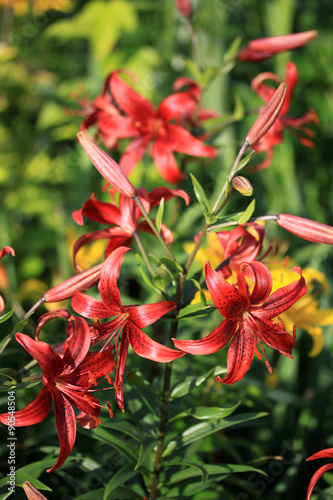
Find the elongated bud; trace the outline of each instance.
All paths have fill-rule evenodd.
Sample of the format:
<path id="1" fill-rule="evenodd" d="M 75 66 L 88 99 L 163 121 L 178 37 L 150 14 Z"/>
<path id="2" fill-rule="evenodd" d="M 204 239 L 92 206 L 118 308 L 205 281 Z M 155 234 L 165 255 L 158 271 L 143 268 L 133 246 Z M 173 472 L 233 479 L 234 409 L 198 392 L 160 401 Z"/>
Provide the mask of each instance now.
<path id="1" fill-rule="evenodd" d="M 251 196 L 253 192 L 253 188 L 252 185 L 248 179 L 242 176 L 237 176 L 233 178 L 232 183 L 234 189 L 244 196 Z"/>
<path id="2" fill-rule="evenodd" d="M 28 500 L 47 500 L 47 498 L 38 491 L 29 481 L 25 481 L 22 485 L 23 488 Z"/>
<path id="3" fill-rule="evenodd" d="M 78 291 L 84 291 L 89 289 L 99 281 L 101 270 L 102 264 L 99 264 L 68 279 L 57 285 L 48 291 L 44 294 L 44 298 L 46 302 L 56 302 L 70 298 Z"/>
<path id="4" fill-rule="evenodd" d="M 298 236 L 303 239 L 313 242 L 329 244 L 333 244 L 333 227 L 308 219 L 300 217 L 287 214 L 279 214 L 276 220 L 279 225 L 290 232 Z"/>
<path id="5" fill-rule="evenodd" d="M 269 37 L 253 40 L 248 43 L 248 49 L 255 51 L 265 51 L 273 53 L 277 53 L 282 51 L 291 50 L 295 49 L 304 45 L 309 42 L 317 36 L 317 30 L 309 30 L 309 31 L 273 37 Z"/>
<path id="6" fill-rule="evenodd" d="M 175 2 L 176 6 L 179 11 L 184 17 L 189 18 L 192 16 L 193 11 L 193 7 L 190 0 L 175 0 Z"/>
<path id="7" fill-rule="evenodd" d="M 243 61 L 254 62 L 261 61 L 273 56 L 278 53 L 284 51 L 298 48 L 308 43 L 317 36 L 317 30 L 308 30 L 310 31 L 280 36 L 262 38 L 250 41 L 243 49 L 241 49 L 237 56 L 238 59 Z"/>
<path id="8" fill-rule="evenodd" d="M 82 131 L 77 134 L 77 138 L 80 144 L 96 168 L 108 183 L 109 183 L 121 193 L 126 196 L 132 198 L 136 195 L 136 191 L 126 175 L 117 163 L 92 140 L 85 132 Z"/>
<path id="9" fill-rule="evenodd" d="M 247 135 L 245 141 L 248 145 L 252 145 L 260 140 L 262 136 L 266 133 L 273 124 L 279 114 L 283 104 L 286 95 L 287 87 L 286 83 L 281 83 L 271 99 L 268 103 L 262 110 Z"/>
<path id="10" fill-rule="evenodd" d="M 0 250 L 0 259 L 4 257 L 6 255 L 10 253 L 11 255 L 15 256 L 15 252 L 13 248 L 9 246 L 5 246 L 4 248 Z"/>

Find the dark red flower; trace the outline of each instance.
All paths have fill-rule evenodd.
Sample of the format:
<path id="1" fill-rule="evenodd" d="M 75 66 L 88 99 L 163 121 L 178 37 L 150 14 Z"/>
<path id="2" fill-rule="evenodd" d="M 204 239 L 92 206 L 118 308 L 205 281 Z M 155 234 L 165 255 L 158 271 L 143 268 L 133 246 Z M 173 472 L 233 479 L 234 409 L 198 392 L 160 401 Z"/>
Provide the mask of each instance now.
<path id="1" fill-rule="evenodd" d="M 77 252 L 85 245 L 89 242 L 99 239 L 109 239 L 105 254 L 106 258 L 112 251 L 120 246 L 130 246 L 133 239 L 133 232 L 138 231 L 153 232 L 146 221 L 140 221 L 142 214 L 139 208 L 132 198 L 130 199 L 120 194 L 119 199 L 119 207 L 114 203 L 99 202 L 93 193 L 89 200 L 85 202 L 80 210 L 73 212 L 73 218 L 78 224 L 83 225 L 83 215 L 96 222 L 104 224 L 114 225 L 114 227 L 94 231 L 83 235 L 75 242 L 74 249 L 74 266 L 79 269 L 75 261 Z M 188 206 L 190 200 L 189 196 L 182 190 L 173 190 L 161 187 L 155 189 L 148 194 L 144 188 L 137 189 L 138 195 L 145 208 L 147 213 L 161 202 L 162 197 L 166 201 L 175 196 L 179 196 L 183 198 Z M 168 244 L 172 243 L 173 237 L 171 230 L 162 223 L 160 232 L 165 242 Z"/>
<path id="2" fill-rule="evenodd" d="M 296 130 L 296 134 L 302 144 L 309 147 L 314 147 L 314 142 L 309 138 L 313 138 L 315 134 L 312 130 L 303 126 L 309 123 L 318 123 L 318 118 L 315 111 L 311 109 L 303 116 L 299 118 L 292 118 L 287 115 L 290 107 L 294 89 L 298 81 L 298 74 L 296 66 L 293 62 L 288 62 L 285 80 L 287 87 L 287 91 L 285 99 L 279 115 L 269 130 L 259 141 L 251 146 L 257 152 L 266 152 L 266 157 L 264 161 L 255 167 L 251 168 L 252 171 L 259 171 L 269 167 L 272 159 L 274 145 L 275 146 L 279 144 L 283 141 L 283 134 L 284 128 Z M 260 74 L 254 78 L 251 85 L 253 90 L 267 103 L 272 97 L 275 91 L 272 87 L 268 86 L 263 82 L 267 80 L 273 80 L 279 84 L 281 83 L 279 77 L 273 73 L 267 72 Z"/>
<path id="3" fill-rule="evenodd" d="M 237 57 L 239 60 L 251 62 L 258 62 L 273 56 L 278 53 L 284 51 L 298 48 L 308 43 L 317 36 L 317 30 L 310 30 L 305 32 L 279 36 L 262 38 L 250 41 L 238 54 Z"/>
<path id="4" fill-rule="evenodd" d="M 72 303 L 73 309 L 86 318 L 99 319 L 104 319 L 117 316 L 116 318 L 106 323 L 99 324 L 100 334 L 98 341 L 101 341 L 108 337 L 118 336 L 123 329 L 118 356 L 118 364 L 116 378 L 116 399 L 119 407 L 124 411 L 123 390 L 123 383 L 125 366 L 129 344 L 139 356 L 159 362 L 171 362 L 184 354 L 159 344 L 151 339 L 140 329 L 151 324 L 176 307 L 174 303 L 165 301 L 152 304 L 136 306 L 132 305 L 125 306 L 121 304 L 120 294 L 117 284 L 117 280 L 124 255 L 130 248 L 120 247 L 113 251 L 102 266 L 99 288 L 102 300 L 98 300 L 79 292 L 73 296 Z"/>
<path id="5" fill-rule="evenodd" d="M 78 424 L 83 416 L 82 424 L 86 427 L 88 418 L 90 428 L 98 426 L 99 421 L 100 406 L 97 399 L 91 395 L 91 387 L 96 385 L 98 379 L 109 375 L 115 367 L 115 361 L 112 354 L 112 347 L 108 347 L 102 352 L 88 353 L 91 342 L 89 326 L 84 319 L 76 317 L 71 320 L 74 324 L 72 333 L 65 342 L 61 356 L 52 350 L 47 343 L 33 339 L 21 333 L 16 333 L 16 339 L 39 364 L 43 372 L 43 382 L 44 386 L 37 398 L 25 408 L 15 412 L 15 426 L 25 426 L 37 424 L 46 418 L 51 408 L 52 398 L 54 402 L 55 420 L 60 446 L 60 452 L 57 462 L 48 472 L 56 470 L 61 467 L 71 452 L 76 438 L 76 420 L 73 405 L 82 412 L 77 418 Z M 10 415 L 6 413 L 0 415 L 0 421 L 6 425 L 10 425 Z"/>
<path id="6" fill-rule="evenodd" d="M 192 354 L 210 354 L 216 352 L 222 348 L 230 341 L 227 364 L 228 374 L 224 379 L 217 377 L 216 381 L 231 384 L 242 379 L 249 368 L 255 352 L 261 360 L 261 355 L 256 347 L 257 342 L 262 350 L 260 342 L 263 342 L 277 350 L 286 356 L 292 358 L 291 353 L 295 343 L 296 328 L 292 337 L 286 330 L 282 321 L 274 322 L 273 320 L 298 300 L 307 290 L 304 278 L 302 277 L 300 268 L 296 267 L 292 269 L 301 276 L 299 280 L 276 291 L 271 295 L 272 285 L 272 279 L 269 271 L 265 265 L 260 262 L 244 263 L 242 267 L 246 273 L 251 273 L 255 283 L 252 293 L 249 295 L 243 275 L 239 277 L 239 288 L 230 284 L 218 273 L 211 269 L 208 260 L 205 269 L 207 285 L 214 304 L 225 319 L 206 338 L 199 340 L 174 340 L 174 345 L 184 352 Z M 265 357 L 266 367 L 271 370 L 269 365 Z"/>
<path id="7" fill-rule="evenodd" d="M 321 467 L 316 471 L 311 480 L 308 487 L 307 493 L 306 500 L 310 500 L 313 490 L 315 486 L 318 481 L 325 473 L 333 468 L 333 463 L 329 463 Z M 328 458 L 332 459 L 333 457 L 333 448 L 328 448 L 330 449 L 325 449 L 318 452 L 307 458 L 307 461 L 313 460 L 321 458 Z"/>

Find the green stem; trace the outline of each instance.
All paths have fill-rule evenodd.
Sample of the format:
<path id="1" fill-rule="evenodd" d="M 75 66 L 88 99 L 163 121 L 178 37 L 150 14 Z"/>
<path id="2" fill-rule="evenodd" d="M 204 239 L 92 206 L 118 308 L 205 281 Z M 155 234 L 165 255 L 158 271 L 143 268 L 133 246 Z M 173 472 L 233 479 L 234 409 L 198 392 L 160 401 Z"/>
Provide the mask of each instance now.
<path id="1" fill-rule="evenodd" d="M 227 188 L 228 183 L 230 184 L 237 170 L 237 167 L 248 145 L 249 144 L 245 141 L 242 146 L 236 158 L 229 175 L 228 178 L 223 187 L 213 207 L 212 212 L 217 213 L 220 211 L 219 207 L 224 196 Z"/>
<path id="2" fill-rule="evenodd" d="M 133 234 L 135 240 L 138 246 L 144 260 L 151 275 L 154 276 L 156 274 L 152 266 L 148 256 L 143 245 L 139 235 L 137 231 L 134 231 Z"/>
<path id="3" fill-rule="evenodd" d="M 136 203 L 140 209 L 145 219 L 151 228 L 153 232 L 163 247 L 169 257 L 176 262 L 176 260 L 168 247 L 164 241 L 160 233 L 146 211 L 138 195 L 135 195 L 133 199 Z"/>
<path id="4" fill-rule="evenodd" d="M 210 226 L 208 230 L 208 233 L 212 232 L 216 232 L 217 228 L 222 230 L 226 228 L 227 227 L 236 226 L 238 225 L 237 221 L 231 221 L 229 222 L 216 225 Z M 254 222 L 262 220 L 264 221 L 268 220 L 272 220 L 276 221 L 278 216 L 279 215 L 266 215 L 264 216 L 252 217 L 246 222 Z"/>

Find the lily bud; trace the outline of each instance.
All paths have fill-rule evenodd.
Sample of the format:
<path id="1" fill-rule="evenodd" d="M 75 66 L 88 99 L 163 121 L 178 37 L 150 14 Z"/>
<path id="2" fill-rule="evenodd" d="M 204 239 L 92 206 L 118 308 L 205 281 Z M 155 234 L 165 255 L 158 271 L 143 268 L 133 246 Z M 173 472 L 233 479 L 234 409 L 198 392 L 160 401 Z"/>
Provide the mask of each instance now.
<path id="1" fill-rule="evenodd" d="M 244 196 L 251 196 L 253 192 L 253 188 L 252 185 L 248 179 L 242 176 L 237 176 L 233 178 L 232 183 L 234 189 Z"/>
<path id="2" fill-rule="evenodd" d="M 109 183 L 121 193 L 126 196 L 132 198 L 136 195 L 136 190 L 124 172 L 117 163 L 90 138 L 85 132 L 82 131 L 77 134 L 77 138 L 80 144 L 96 168 L 108 183 Z"/>
<path id="3" fill-rule="evenodd" d="M 29 481 L 25 481 L 22 485 L 23 488 L 28 500 L 47 500 L 47 498 L 38 491 Z"/>
<path id="4" fill-rule="evenodd" d="M 175 0 L 175 3 L 178 10 L 184 17 L 189 18 L 192 16 L 193 8 L 193 7 L 190 0 Z"/>
<path id="5" fill-rule="evenodd" d="M 278 214 L 276 221 L 279 225 L 293 234 L 301 238 L 312 242 L 329 244 L 333 244 L 333 227 L 315 221 L 300 217 L 287 214 Z"/>
<path id="6" fill-rule="evenodd" d="M 262 110 L 247 135 L 245 141 L 249 146 L 259 141 L 261 138 L 269 129 L 273 124 L 278 116 L 280 112 L 286 95 L 287 87 L 285 83 L 281 83 L 271 99 L 268 103 Z"/>
<path id="7" fill-rule="evenodd" d="M 243 61 L 254 62 L 260 61 L 273 56 L 278 53 L 284 51 L 298 48 L 308 43 L 317 36 L 317 30 L 309 30 L 309 31 L 298 33 L 280 36 L 262 38 L 250 41 L 238 54 L 238 59 Z"/>
<path id="8" fill-rule="evenodd" d="M 46 302 L 56 302 L 70 298 L 78 291 L 84 291 L 89 289 L 99 281 L 100 277 L 101 270 L 102 264 L 99 264 L 68 279 L 57 285 L 48 291 L 44 294 L 44 298 Z"/>

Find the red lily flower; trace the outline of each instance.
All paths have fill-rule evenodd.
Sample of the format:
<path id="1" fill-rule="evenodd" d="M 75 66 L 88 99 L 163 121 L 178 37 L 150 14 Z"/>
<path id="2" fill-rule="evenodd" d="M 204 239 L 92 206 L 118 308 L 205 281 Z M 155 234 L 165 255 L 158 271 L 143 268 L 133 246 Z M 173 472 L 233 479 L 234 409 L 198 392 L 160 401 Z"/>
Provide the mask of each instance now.
<path id="1" fill-rule="evenodd" d="M 61 467 L 71 452 L 75 441 L 76 433 L 76 419 L 72 405 L 81 411 L 79 417 L 84 416 L 83 423 L 86 427 L 86 416 L 90 421 L 90 427 L 96 427 L 100 422 L 99 418 L 100 406 L 97 399 L 90 394 L 92 385 L 96 385 L 97 379 L 107 376 L 111 373 L 115 366 L 115 361 L 112 354 L 112 347 L 109 347 L 102 352 L 88 353 L 91 342 L 89 327 L 84 319 L 76 317 L 71 320 L 76 322 L 72 334 L 68 337 L 64 348 L 62 357 L 53 351 L 47 343 L 32 339 L 23 333 L 17 333 L 15 338 L 38 363 L 43 371 L 43 382 L 44 386 L 37 398 L 25 408 L 15 413 L 15 426 L 25 426 L 37 424 L 46 418 L 50 410 L 53 398 L 57 431 L 60 444 L 60 453 L 56 464 L 46 472 L 54 471 Z M 0 421 L 6 425 L 10 425 L 10 415 L 6 413 L 0 415 Z M 80 425 L 80 417 L 77 421 Z"/>
<path id="2" fill-rule="evenodd" d="M 184 17 L 189 18 L 192 16 L 193 11 L 193 7 L 190 1 L 191 0 L 175 0 L 175 2 L 176 6 L 179 11 Z"/>
<path id="3" fill-rule="evenodd" d="M 333 464 L 331 463 L 323 466 L 319 468 L 313 476 L 309 484 L 307 492 L 306 500 L 310 500 L 313 490 L 315 486 L 318 481 L 325 473 L 333 468 Z M 316 453 L 309 457 L 306 461 L 315 460 L 315 459 L 324 458 L 333 458 L 333 448 L 329 448 L 329 449 L 322 450 Z"/>
<path id="4" fill-rule="evenodd" d="M 287 93 L 279 115 L 272 126 L 260 140 L 251 146 L 257 152 L 266 152 L 266 157 L 264 161 L 255 167 L 251 168 L 252 171 L 259 171 L 269 167 L 272 159 L 274 145 L 275 146 L 279 144 L 283 141 L 283 132 L 285 127 L 296 130 L 296 133 L 301 143 L 308 147 L 314 147 L 314 142 L 309 138 L 313 138 L 315 134 L 312 130 L 303 126 L 309 123 L 318 123 L 318 117 L 315 111 L 311 109 L 303 116 L 299 118 L 292 118 L 286 115 L 289 110 L 294 89 L 298 81 L 298 74 L 296 66 L 293 62 L 288 62 L 285 80 L 287 87 Z M 278 76 L 270 72 L 266 72 L 260 74 L 254 78 L 251 85 L 253 90 L 267 103 L 269 102 L 275 92 L 273 88 L 263 83 L 266 80 L 270 79 L 280 84 L 280 80 Z"/>
<path id="5" fill-rule="evenodd" d="M 5 246 L 4 248 L 0 250 L 0 259 L 4 257 L 6 255 L 10 253 L 11 253 L 11 255 L 15 256 L 15 252 L 13 248 L 9 246 Z M 4 310 L 5 306 L 5 304 L 2 296 L 0 294 L 0 313 Z"/>
<path id="6" fill-rule="evenodd" d="M 237 57 L 239 60 L 251 62 L 258 62 L 273 56 L 278 53 L 284 51 L 298 48 L 308 43 L 317 36 L 317 30 L 310 30 L 305 32 L 279 36 L 262 38 L 250 41 L 238 54 Z"/>
<path id="7" fill-rule="evenodd" d="M 87 318 L 102 319 L 118 316 L 109 322 L 98 325 L 100 331 L 99 342 L 106 338 L 117 334 L 117 341 L 119 333 L 123 329 L 118 356 L 118 364 L 116 378 L 116 400 L 120 408 L 124 412 L 123 389 L 122 390 L 125 366 L 129 344 L 139 356 L 159 362 L 170 362 L 180 357 L 184 354 L 157 343 L 149 338 L 141 329 L 152 324 L 175 307 L 174 302 L 160 302 L 152 304 L 136 306 L 125 306 L 121 304 L 120 294 L 117 284 L 117 280 L 124 255 L 130 248 L 120 247 L 113 251 L 102 266 L 99 288 L 102 300 L 98 300 L 79 292 L 72 297 L 72 306 L 75 311 Z"/>
<path id="8" fill-rule="evenodd" d="M 73 218 L 78 224 L 83 225 L 83 215 L 96 222 L 115 225 L 115 227 L 94 231 L 83 235 L 76 241 L 73 249 L 74 255 L 74 265 L 76 269 L 79 269 L 75 261 L 77 252 L 85 245 L 89 242 L 99 239 L 109 239 L 105 253 L 106 257 L 114 250 L 120 246 L 130 246 L 133 239 L 133 233 L 136 231 L 144 231 L 153 234 L 151 229 L 146 221 L 139 221 L 142 215 L 140 210 L 134 200 L 120 194 L 119 199 L 119 208 L 113 203 L 99 202 L 92 193 L 89 200 L 85 202 L 81 209 L 73 212 Z M 137 189 L 138 195 L 145 208 L 147 214 L 153 208 L 159 204 L 162 198 L 166 201 L 175 196 L 179 196 L 183 198 L 188 206 L 190 199 L 186 192 L 182 190 L 173 190 L 161 187 L 155 189 L 148 194 L 144 188 Z M 173 237 L 171 230 L 162 223 L 161 226 L 161 234 L 165 242 L 168 244 L 172 243 Z"/>
<path id="9" fill-rule="evenodd" d="M 307 288 L 300 268 L 294 266 L 293 270 L 301 276 L 298 281 L 279 289 L 269 297 L 272 287 L 272 279 L 269 271 L 265 265 L 260 262 L 244 263 L 242 267 L 247 272 L 252 270 L 255 283 L 253 291 L 249 294 L 246 287 L 244 276 L 240 276 L 238 288 L 230 284 L 218 273 L 211 269 L 208 260 L 205 267 L 206 280 L 213 302 L 225 319 L 206 338 L 199 340 L 174 340 L 174 345 L 184 352 L 192 354 L 210 354 L 218 351 L 230 341 L 227 364 L 228 373 L 224 380 L 217 376 L 216 381 L 231 384 L 242 379 L 249 368 L 255 352 L 261 360 L 261 356 L 256 346 L 257 343 L 263 342 L 277 350 L 286 356 L 292 358 L 291 353 L 295 343 L 295 326 L 293 338 L 286 330 L 282 321 L 277 322 L 271 321 L 286 310 L 307 292 Z M 267 369 L 271 371 L 269 364 L 265 358 Z"/>
<path id="10" fill-rule="evenodd" d="M 161 176 L 171 183 L 178 183 L 184 176 L 178 168 L 173 153 L 177 152 L 199 157 L 216 157 L 216 151 L 213 147 L 204 145 L 202 141 L 196 138 L 183 128 L 170 122 L 179 114 L 178 109 L 175 113 L 174 103 L 166 100 L 161 103 L 156 111 L 148 100 L 136 92 L 118 76 L 119 69 L 110 75 L 110 89 L 115 102 L 123 114 L 122 116 L 110 116 L 108 123 L 108 133 L 115 140 L 126 138 L 134 138 L 126 149 L 120 160 L 120 166 L 128 176 L 152 142 L 152 155 Z M 181 100 L 183 106 L 187 106 L 189 98 L 188 92 L 184 92 L 176 98 Z"/>
<path id="11" fill-rule="evenodd" d="M 333 227 L 322 223 L 301 217 L 287 214 L 279 214 L 276 220 L 277 224 L 292 233 L 306 240 L 319 243 L 333 244 Z"/>

